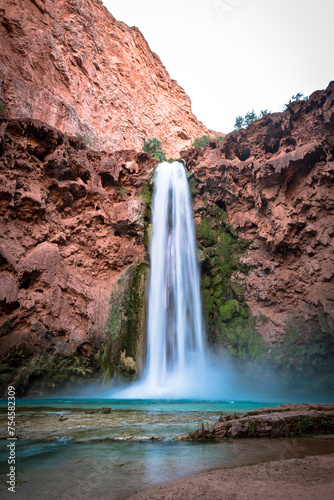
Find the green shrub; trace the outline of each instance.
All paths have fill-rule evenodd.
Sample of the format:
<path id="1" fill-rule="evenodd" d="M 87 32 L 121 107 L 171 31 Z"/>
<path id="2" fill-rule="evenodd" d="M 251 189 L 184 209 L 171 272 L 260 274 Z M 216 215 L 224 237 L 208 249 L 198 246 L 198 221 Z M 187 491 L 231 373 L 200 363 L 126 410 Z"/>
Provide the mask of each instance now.
<path id="1" fill-rule="evenodd" d="M 211 140 L 212 139 L 208 136 L 205 136 L 205 135 L 198 138 L 197 138 L 193 141 L 192 146 L 195 148 L 202 148 L 206 146 L 209 140 Z"/>
<path id="2" fill-rule="evenodd" d="M 0 112 L 6 114 L 7 114 L 7 112 L 6 107 L 4 102 L 0 99 Z"/>
<path id="3" fill-rule="evenodd" d="M 238 130 L 242 128 L 244 125 L 244 118 L 240 115 L 238 115 L 235 120 L 234 128 Z"/>
<path id="4" fill-rule="evenodd" d="M 244 119 L 244 124 L 246 127 L 252 122 L 258 119 L 258 117 L 254 111 L 255 110 L 253 110 L 246 113 Z"/>
<path id="5" fill-rule="evenodd" d="M 236 300 L 229 300 L 224 303 L 224 304 L 220 306 L 219 310 L 220 316 L 221 321 L 226 322 L 230 322 L 236 314 L 237 313 Z"/>
<path id="6" fill-rule="evenodd" d="M 292 96 L 287 105 L 286 103 L 284 107 L 286 110 L 288 106 L 293 102 L 299 101 L 303 101 L 308 99 L 308 97 L 303 95 L 302 93 L 298 92 L 297 94 Z"/>
<path id="7" fill-rule="evenodd" d="M 122 186 L 121 187 L 119 190 L 119 193 L 122 198 L 123 196 L 123 198 L 127 196 L 127 192 L 126 187 Z"/>
<path id="8" fill-rule="evenodd" d="M 142 149 L 145 153 L 146 152 L 161 162 L 166 161 L 166 157 L 165 153 L 161 148 L 162 142 L 160 141 L 155 137 L 152 138 L 144 142 Z"/>

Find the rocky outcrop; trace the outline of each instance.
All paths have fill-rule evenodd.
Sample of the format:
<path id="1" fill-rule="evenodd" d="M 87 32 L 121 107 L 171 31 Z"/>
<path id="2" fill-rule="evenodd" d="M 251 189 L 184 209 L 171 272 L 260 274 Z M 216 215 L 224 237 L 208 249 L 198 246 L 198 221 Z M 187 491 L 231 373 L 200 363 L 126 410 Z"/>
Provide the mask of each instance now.
<path id="1" fill-rule="evenodd" d="M 98 364 L 96 356 L 107 335 L 106 325 L 109 315 L 109 300 L 111 291 L 123 270 L 132 264 L 143 262 L 147 257 L 144 242 L 146 204 L 141 197 L 141 192 L 147 190 L 148 178 L 156 163 L 148 154 L 125 150 L 112 153 L 93 152 L 78 138 L 65 135 L 41 122 L 25 119 L 18 120 L 2 118 L 0 128 L 0 159 L 1 163 L 0 192 L 1 233 L 0 252 L 0 304 L 1 326 L 0 350 L 2 358 L 7 360 L 3 368 L 2 382 L 15 381 L 18 389 L 22 381 L 22 390 L 29 386 L 29 378 L 36 378 L 49 369 L 57 373 L 55 356 L 69 359 L 77 366 L 77 373 L 85 376 L 100 375 L 101 362 L 106 362 L 105 353 L 100 353 L 103 359 Z M 44 361 L 29 367 L 41 353 L 46 353 L 55 363 Z M 133 352 L 126 352 L 127 356 L 136 356 Z"/>
<path id="2" fill-rule="evenodd" d="M 220 224 L 224 223 L 221 214 L 225 213 L 238 236 L 250 243 L 240 260 L 240 265 L 231 278 L 238 282 L 253 316 L 261 319 L 257 324 L 257 328 L 266 342 L 273 343 L 283 340 L 286 323 L 291 318 L 300 317 L 304 322 L 302 334 L 308 342 L 317 328 L 329 334 L 334 331 L 334 259 L 333 250 L 334 222 L 333 217 L 334 199 L 333 195 L 334 165 L 334 81 L 325 90 L 313 93 L 308 100 L 290 104 L 285 112 L 268 115 L 243 129 L 227 135 L 224 142 L 212 141 L 205 148 L 182 151 L 182 157 L 186 160 L 191 173 L 194 190 L 195 216 L 197 223 L 203 222 L 211 208 L 219 209 Z M 236 290 L 226 299 L 238 299 Z"/>
<path id="3" fill-rule="evenodd" d="M 0 36 L 2 49 L 0 56 L 0 104 L 11 117 L 27 117 L 41 120 L 66 133 L 83 137 L 93 148 L 102 150 L 131 149 L 141 150 L 144 140 L 155 137 L 162 141 L 167 154 L 174 156 L 193 139 L 209 132 L 207 128 L 193 115 L 189 98 L 175 80 L 172 80 L 157 55 L 152 52 L 139 30 L 119 22 L 109 13 L 100 0 L 0 0 Z"/>
<path id="4" fill-rule="evenodd" d="M 211 429 L 203 424 L 201 428 L 191 433 L 179 436 L 178 440 L 193 439 L 242 438 L 253 437 L 290 437 L 303 436 L 309 434 L 330 434 L 334 433 L 334 405 L 296 404 L 290 405 L 286 404 L 271 408 L 265 408 L 240 415 L 235 414 L 222 416 L 216 422 Z"/>

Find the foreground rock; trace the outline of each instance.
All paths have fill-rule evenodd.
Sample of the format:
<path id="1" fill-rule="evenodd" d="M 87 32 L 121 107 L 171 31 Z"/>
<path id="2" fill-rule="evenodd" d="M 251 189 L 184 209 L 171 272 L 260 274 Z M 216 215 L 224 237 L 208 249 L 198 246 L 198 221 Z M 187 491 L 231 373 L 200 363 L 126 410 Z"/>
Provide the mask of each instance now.
<path id="1" fill-rule="evenodd" d="M 306 434 L 329 434 L 334 433 L 334 405 L 300 404 L 294 404 L 290 405 L 286 404 L 271 408 L 265 408 L 240 415 L 235 414 L 231 415 L 221 416 L 211 429 L 203 424 L 201 428 L 191 433 L 179 436 L 178 440 L 193 439 L 237 438 L 254 437 L 291 437 L 302 436 Z"/>
<path id="2" fill-rule="evenodd" d="M 333 477 L 334 455 L 326 455 L 324 456 L 308 456 L 304 458 L 275 461 L 261 464 L 218 470 L 203 474 L 162 486 L 131 496 L 131 500 L 255 500 L 294 500 L 299 499 L 316 500 L 320 498 L 324 500 L 331 500 L 334 496 L 334 484 Z"/>

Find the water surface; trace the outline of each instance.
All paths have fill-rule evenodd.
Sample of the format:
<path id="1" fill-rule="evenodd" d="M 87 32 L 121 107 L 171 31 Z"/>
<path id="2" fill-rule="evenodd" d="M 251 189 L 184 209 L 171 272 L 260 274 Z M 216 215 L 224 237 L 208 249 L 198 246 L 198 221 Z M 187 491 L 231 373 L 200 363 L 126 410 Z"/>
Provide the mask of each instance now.
<path id="1" fill-rule="evenodd" d="M 77 399 L 61 398 L 63 399 L 17 400 L 17 425 L 19 438 L 16 447 L 17 488 L 15 498 L 20 500 L 47 499 L 70 499 L 86 500 L 106 498 L 114 500 L 122 500 L 134 493 L 157 485 L 183 478 L 218 467 L 230 467 L 238 465 L 246 465 L 263 461 L 334 452 L 334 440 L 315 438 L 225 440 L 218 442 L 181 442 L 173 440 L 178 434 L 195 430 L 203 422 L 214 423 L 221 414 L 246 412 L 258 408 L 277 404 L 263 402 L 201 401 L 187 401 Z M 0 471 L 3 478 L 8 471 L 6 445 L 2 446 Z M 1 428 L 2 444 L 5 445 L 7 436 L 6 419 L 2 418 Z M 6 400 L 0 403 L 2 417 L 6 414 Z M 111 407 L 110 414 L 101 414 L 101 407 Z M 3 484 L 0 498 L 9 498 Z"/>

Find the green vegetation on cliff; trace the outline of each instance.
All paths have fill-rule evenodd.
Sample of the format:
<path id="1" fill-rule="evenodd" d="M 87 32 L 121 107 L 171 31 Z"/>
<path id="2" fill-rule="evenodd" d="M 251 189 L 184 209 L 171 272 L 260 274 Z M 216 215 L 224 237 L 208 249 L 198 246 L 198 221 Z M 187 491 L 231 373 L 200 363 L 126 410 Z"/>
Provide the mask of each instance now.
<path id="1" fill-rule="evenodd" d="M 266 109 L 261 111 L 259 115 L 255 114 L 254 109 L 253 110 L 246 113 L 244 117 L 240 115 L 236 117 L 234 128 L 238 130 L 244 127 L 246 127 L 252 122 L 262 118 L 271 112 Z"/>
<path id="2" fill-rule="evenodd" d="M 209 136 L 204 135 L 202 136 L 197 138 L 193 141 L 191 146 L 194 148 L 205 148 L 210 140 L 215 140 L 224 141 L 225 136 L 223 135 L 218 136 L 216 139 L 213 139 Z"/>
<path id="3" fill-rule="evenodd" d="M 143 144 L 142 150 L 148 153 L 153 157 L 157 159 L 161 162 L 166 161 L 166 157 L 165 152 L 162 150 L 161 145 L 162 147 L 162 142 L 160 141 L 155 137 L 152 138 L 146 141 L 144 141 L 144 146 Z"/>
<path id="4" fill-rule="evenodd" d="M 197 148 L 201 148 L 205 147 L 211 138 L 208 136 L 205 135 L 195 139 L 194 140 L 192 144 L 192 147 Z"/>
<path id="5" fill-rule="evenodd" d="M 257 359 L 268 351 L 262 338 L 255 328 L 255 319 L 251 317 L 244 295 L 246 287 L 247 266 L 240 261 L 241 256 L 247 251 L 250 242 L 237 236 L 228 219 L 227 213 L 215 204 L 207 203 L 205 213 L 196 229 L 197 240 L 202 254 L 202 273 L 201 288 L 203 312 L 207 328 L 208 341 L 212 344 L 222 343 L 231 355 L 241 361 Z"/>
<path id="6" fill-rule="evenodd" d="M 145 262 L 131 264 L 122 274 L 114 288 L 111 295 L 107 335 L 106 340 L 99 353 L 98 358 L 106 378 L 121 377 L 126 377 L 135 378 L 141 368 L 144 351 L 144 342 L 146 307 L 146 292 L 149 268 Z"/>
<path id="7" fill-rule="evenodd" d="M 7 113 L 6 107 L 4 102 L 0 99 L 0 113 L 8 114 Z"/>

